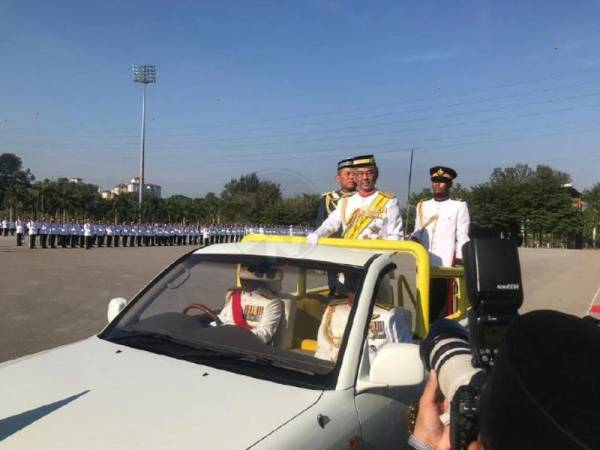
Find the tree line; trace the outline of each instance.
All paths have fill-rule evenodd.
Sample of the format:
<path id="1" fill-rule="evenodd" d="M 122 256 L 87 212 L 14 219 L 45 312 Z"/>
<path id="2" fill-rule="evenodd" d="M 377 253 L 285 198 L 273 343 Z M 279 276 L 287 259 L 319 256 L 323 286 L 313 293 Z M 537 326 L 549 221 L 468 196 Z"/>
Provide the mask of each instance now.
<path id="1" fill-rule="evenodd" d="M 167 198 L 145 197 L 142 206 L 143 222 L 180 223 L 244 223 L 281 225 L 296 224 L 312 224 L 317 211 L 319 195 L 305 194 L 292 197 L 283 197 L 280 186 L 268 180 L 261 180 L 254 172 L 229 181 L 220 194 L 211 192 L 202 197 L 193 198 L 182 195 L 173 195 Z M 21 158 L 11 153 L 2 153 L 0 157 L 0 213 L 1 217 L 18 216 L 53 217 L 59 220 L 88 219 L 110 222 L 138 221 L 139 216 L 138 193 L 124 193 L 105 200 L 99 193 L 97 185 L 81 182 L 75 183 L 66 178 L 37 181 L 29 169 L 24 169 Z"/>
<path id="2" fill-rule="evenodd" d="M 591 245 L 600 223 L 600 182 L 582 193 L 583 208 L 576 207 L 573 190 L 565 186 L 572 182 L 568 174 L 542 164 L 534 168 L 522 163 L 511 167 L 494 169 L 486 182 L 466 188 L 457 183 L 452 190 L 452 197 L 462 199 L 468 202 L 472 222 L 481 229 L 515 239 L 527 246 L 572 246 Z M 254 172 L 230 180 L 219 194 L 210 192 L 203 197 L 193 198 L 181 195 L 173 195 L 167 198 L 147 197 L 143 204 L 143 220 L 147 222 L 192 223 L 245 223 L 281 225 L 293 224 L 313 225 L 320 195 L 304 194 L 291 197 L 283 197 L 279 184 L 260 179 Z M 95 184 L 69 182 L 67 178 L 37 181 L 29 169 L 24 169 L 21 158 L 11 153 L 2 153 L 0 157 L 0 210 L 4 217 L 20 215 L 47 216 L 62 220 L 85 218 L 110 222 L 137 221 L 139 215 L 137 194 L 129 193 L 118 195 L 110 199 L 102 199 Z M 431 197 L 431 189 L 411 194 L 408 209 L 402 211 L 403 218 L 408 217 L 407 230 L 413 230 L 415 207 L 419 201 Z"/>
<path id="3" fill-rule="evenodd" d="M 518 164 L 511 167 L 494 169 L 487 182 L 464 188 L 458 184 L 452 189 L 451 197 L 465 200 L 468 204 L 472 223 L 476 224 L 477 228 L 493 232 L 507 238 L 511 238 L 527 246 L 574 247 L 589 246 L 593 245 L 594 228 L 600 226 L 600 181 L 579 196 L 571 184 L 572 180 L 569 174 L 554 169 L 546 165 L 539 165 L 534 169 L 525 164 Z M 426 189 L 420 193 L 411 195 L 410 205 L 415 206 L 420 199 L 432 197 L 430 190 Z"/>

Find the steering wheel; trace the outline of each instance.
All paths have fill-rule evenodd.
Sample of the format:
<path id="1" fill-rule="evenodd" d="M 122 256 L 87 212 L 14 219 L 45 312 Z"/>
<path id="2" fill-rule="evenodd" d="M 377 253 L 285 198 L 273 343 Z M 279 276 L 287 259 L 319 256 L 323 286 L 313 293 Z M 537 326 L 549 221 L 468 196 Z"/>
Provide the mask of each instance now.
<path id="1" fill-rule="evenodd" d="M 205 305 L 197 303 L 193 303 L 185 307 L 182 314 L 188 314 L 189 311 L 195 310 L 199 310 L 203 312 L 209 316 L 217 325 L 221 325 L 224 323 L 219 319 L 218 315 Z"/>

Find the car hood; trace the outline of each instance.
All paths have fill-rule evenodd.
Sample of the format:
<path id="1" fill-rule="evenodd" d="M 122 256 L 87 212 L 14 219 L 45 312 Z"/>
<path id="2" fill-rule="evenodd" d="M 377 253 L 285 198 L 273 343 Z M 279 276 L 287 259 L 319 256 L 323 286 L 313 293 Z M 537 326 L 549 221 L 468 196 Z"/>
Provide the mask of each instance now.
<path id="1" fill-rule="evenodd" d="M 239 449 L 248 447 L 317 401 L 322 392 L 258 379 L 115 344 L 93 337 L 80 342 L 5 363 L 0 366 L 0 442 L 12 449 L 100 449 L 188 449 L 208 448 Z"/>

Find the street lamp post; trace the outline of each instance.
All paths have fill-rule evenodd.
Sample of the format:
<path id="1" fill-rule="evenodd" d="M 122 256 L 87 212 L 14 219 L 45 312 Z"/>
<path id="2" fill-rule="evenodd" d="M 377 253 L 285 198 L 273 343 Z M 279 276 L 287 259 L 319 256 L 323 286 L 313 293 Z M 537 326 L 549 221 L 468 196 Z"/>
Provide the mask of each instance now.
<path id="1" fill-rule="evenodd" d="M 156 82 L 156 66 L 152 65 L 143 64 L 141 65 L 133 65 L 133 76 L 134 82 L 143 83 L 142 112 L 141 139 L 140 162 L 139 193 L 139 222 L 141 222 L 143 213 L 142 210 L 143 195 L 144 189 L 144 161 L 145 153 L 144 155 L 145 145 L 145 108 L 146 86 L 147 84 Z"/>

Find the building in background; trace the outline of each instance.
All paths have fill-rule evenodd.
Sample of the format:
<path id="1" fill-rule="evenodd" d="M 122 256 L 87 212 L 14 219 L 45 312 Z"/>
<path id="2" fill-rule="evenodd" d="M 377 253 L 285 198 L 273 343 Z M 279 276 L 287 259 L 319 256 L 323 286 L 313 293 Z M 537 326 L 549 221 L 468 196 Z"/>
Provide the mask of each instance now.
<path id="1" fill-rule="evenodd" d="M 161 192 L 162 188 L 158 185 L 150 183 L 144 183 L 144 198 L 145 196 L 160 198 L 161 196 Z M 127 185 L 127 192 L 134 193 L 139 193 L 140 184 L 139 177 L 133 177 Z"/>
<path id="2" fill-rule="evenodd" d="M 113 186 L 111 190 L 107 190 L 97 189 L 103 199 L 111 199 L 124 193 L 139 193 L 139 177 L 133 177 L 127 184 L 121 183 Z M 150 197 L 161 198 L 162 192 L 162 187 L 158 185 L 150 183 L 145 183 L 144 186 L 145 187 L 144 196 Z"/>
<path id="3" fill-rule="evenodd" d="M 121 184 L 115 185 L 111 190 L 113 196 L 115 195 L 119 195 L 123 193 L 127 193 L 127 185 L 122 183 Z"/>
<path id="4" fill-rule="evenodd" d="M 99 194 L 100 194 L 103 199 L 108 199 L 110 200 L 113 196 L 113 195 L 112 191 L 108 190 L 104 190 L 98 189 Z"/>
<path id="5" fill-rule="evenodd" d="M 139 193 L 139 177 L 133 177 L 128 184 L 122 183 L 118 184 L 112 187 L 111 191 L 105 190 L 98 190 L 102 198 L 109 199 L 124 193 Z M 150 183 L 145 183 L 144 186 L 145 187 L 144 196 L 150 197 L 161 198 L 162 191 L 162 187 L 158 185 Z"/>

